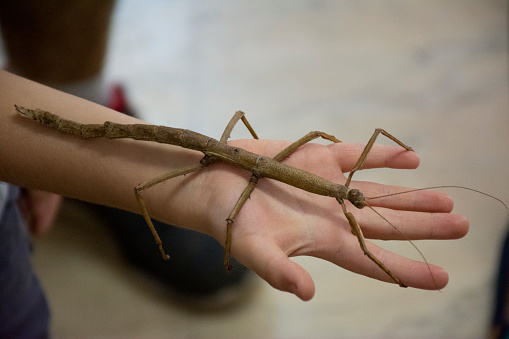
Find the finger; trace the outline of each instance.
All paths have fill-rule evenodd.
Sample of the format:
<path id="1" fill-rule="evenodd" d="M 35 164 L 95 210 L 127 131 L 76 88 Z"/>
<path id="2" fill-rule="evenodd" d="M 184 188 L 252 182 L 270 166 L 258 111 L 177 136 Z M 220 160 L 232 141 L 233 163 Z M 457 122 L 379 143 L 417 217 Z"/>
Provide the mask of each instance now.
<path id="1" fill-rule="evenodd" d="M 235 256 L 238 261 L 252 270 L 276 289 L 294 294 L 302 300 L 307 301 L 313 298 L 315 291 L 315 287 L 312 279 L 308 272 L 295 262 L 291 261 L 285 253 L 276 244 L 269 244 L 261 239 L 258 241 L 250 239 L 249 246 L 245 246 Z M 239 238 L 236 242 L 239 243 Z"/>
<path id="2" fill-rule="evenodd" d="M 412 212 L 378 208 L 374 211 L 366 207 L 361 213 L 357 213 L 357 220 L 366 238 L 388 240 L 411 240 L 434 239 L 458 239 L 463 237 L 468 233 L 469 225 L 468 221 L 464 216 L 455 214 L 445 213 Z"/>
<path id="3" fill-rule="evenodd" d="M 406 150 L 400 147 L 375 144 L 369 153 L 361 169 L 378 168 L 411 169 L 417 168 L 420 162 L 419 158 L 415 152 Z M 343 172 L 350 172 L 356 164 L 364 149 L 365 144 L 347 143 L 336 143 L 328 146 L 337 158 Z"/>
<path id="4" fill-rule="evenodd" d="M 449 277 L 446 271 L 440 267 L 429 263 L 416 261 L 385 250 L 371 243 L 370 251 L 386 265 L 396 277 L 398 277 L 406 286 L 426 290 L 441 290 L 448 284 Z M 373 274 L 367 276 L 383 281 L 393 283 L 393 281 L 375 264 L 368 259 L 365 269 Z M 359 266 L 362 270 L 363 265 Z"/>
<path id="5" fill-rule="evenodd" d="M 444 288 L 448 282 L 448 274 L 441 268 L 437 266 L 423 262 L 418 262 L 385 250 L 367 241 L 366 244 L 370 252 L 376 257 L 397 277 L 407 286 L 421 289 L 432 290 L 438 290 Z M 353 272 L 385 282 L 395 283 L 387 274 L 364 254 L 360 247 L 356 237 L 352 235 L 347 241 L 343 241 L 341 247 L 336 247 L 336 250 L 330 250 L 335 247 L 330 247 L 328 251 L 321 253 L 320 257 Z"/>
<path id="6" fill-rule="evenodd" d="M 33 215 L 34 219 L 31 227 L 31 231 L 33 235 L 39 236 L 44 234 L 48 232 L 53 224 L 58 214 L 62 200 L 61 196 L 52 193 L 44 192 L 40 192 L 38 198 L 34 199 L 33 210 Z"/>
<path id="7" fill-rule="evenodd" d="M 359 189 L 364 195 L 368 204 L 372 206 L 384 207 L 393 209 L 429 212 L 441 212 L 446 213 L 451 212 L 454 206 L 454 202 L 448 194 L 431 190 L 420 190 L 409 192 L 413 189 L 407 187 L 386 185 L 371 182 L 357 181 L 352 181 L 350 187 Z"/>

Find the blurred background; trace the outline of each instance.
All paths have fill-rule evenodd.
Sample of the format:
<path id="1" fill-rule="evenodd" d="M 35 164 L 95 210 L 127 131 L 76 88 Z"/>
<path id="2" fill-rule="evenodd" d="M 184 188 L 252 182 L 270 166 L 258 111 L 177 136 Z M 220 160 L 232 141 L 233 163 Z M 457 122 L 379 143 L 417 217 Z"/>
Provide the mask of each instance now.
<path id="1" fill-rule="evenodd" d="M 114 11 L 105 77 L 123 83 L 139 116 L 148 122 L 191 129 L 218 138 L 235 110 L 242 109 L 261 138 L 295 140 L 312 130 L 322 130 L 348 142 L 366 142 L 377 126 L 385 129 L 415 149 L 421 158 L 421 167 L 413 171 L 377 169 L 356 174 L 356 179 L 413 187 L 460 185 L 482 190 L 509 203 L 508 1 L 497 0 L 411 1 L 335 1 L 317 0 L 245 1 L 155 0 L 149 1 L 119 0 Z M 460 189 L 443 189 L 455 199 L 455 213 L 464 214 L 470 221 L 470 233 L 457 241 L 416 241 L 429 262 L 442 266 L 450 273 L 450 283 L 441 293 L 401 288 L 354 274 L 313 258 L 294 258 L 310 272 L 316 284 L 316 297 L 307 304 L 260 281 L 252 297 L 236 308 L 220 312 L 192 312 L 176 304 L 161 287 L 129 268 L 100 220 L 89 214 L 78 204 L 66 202 L 52 233 L 35 241 L 34 262 L 52 308 L 52 331 L 55 337 L 307 338 L 312 337 L 413 338 L 481 338 L 487 334 L 492 308 L 499 251 L 508 227 L 508 211 L 493 199 Z M 384 247 L 419 260 L 419 254 L 407 243 L 380 243 Z M 235 130 L 232 138 L 249 138 L 243 127 Z M 0 61 L 6 61 L 2 51 Z"/>

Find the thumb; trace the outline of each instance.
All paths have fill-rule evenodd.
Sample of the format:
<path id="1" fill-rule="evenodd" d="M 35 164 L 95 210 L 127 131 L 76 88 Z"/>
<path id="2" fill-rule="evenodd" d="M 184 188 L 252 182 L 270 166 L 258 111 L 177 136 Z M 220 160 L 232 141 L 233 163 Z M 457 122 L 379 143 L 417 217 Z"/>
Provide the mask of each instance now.
<path id="1" fill-rule="evenodd" d="M 304 301 L 308 301 L 313 298 L 315 291 L 314 283 L 309 273 L 298 264 L 290 260 L 286 254 L 275 244 L 269 245 L 263 242 L 257 246 L 255 242 L 250 241 L 251 246 L 248 251 L 245 249 L 240 256 L 236 256 L 238 260 L 251 269 L 263 279 L 267 281 L 271 286 L 279 290 L 289 292 L 295 295 Z"/>

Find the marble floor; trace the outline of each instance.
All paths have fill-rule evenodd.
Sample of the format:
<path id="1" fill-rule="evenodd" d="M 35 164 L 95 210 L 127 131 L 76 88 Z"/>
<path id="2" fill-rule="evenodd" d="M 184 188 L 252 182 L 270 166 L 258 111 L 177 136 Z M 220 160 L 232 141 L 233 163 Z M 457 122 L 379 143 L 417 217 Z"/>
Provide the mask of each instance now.
<path id="1" fill-rule="evenodd" d="M 119 0 L 114 17 L 106 77 L 126 84 L 132 102 L 143 119 L 153 123 L 182 127 L 218 137 L 235 110 L 244 109 L 261 138 L 295 140 L 311 130 L 324 130 L 344 141 L 366 142 L 376 127 L 383 127 L 414 148 L 421 157 L 421 168 L 411 171 L 382 169 L 359 173 L 358 179 L 408 186 L 461 185 L 485 191 L 509 203 L 509 184 L 504 181 L 509 172 L 508 1 L 497 0 L 409 1 L 326 0 L 246 1 L 155 0 L 142 4 L 135 0 Z M 100 221 L 75 204 L 66 202 L 53 232 L 35 242 L 34 263 L 46 291 L 53 314 L 52 331 L 55 337 L 288 338 L 479 338 L 487 334 L 499 248 L 507 229 L 508 211 L 492 199 L 460 189 L 444 189 L 455 198 L 455 212 L 468 216 L 472 228 L 463 240 L 415 242 L 429 261 L 447 268 L 451 283 L 441 292 L 402 289 L 353 274 L 316 259 L 296 258 L 312 275 L 316 284 L 316 297 L 307 303 L 273 289 L 261 280 L 250 302 L 225 312 L 190 312 L 174 304 L 162 288 L 128 268 Z M 418 255 L 407 243 L 381 243 L 384 247 L 418 259 Z M 249 137 L 241 128 L 234 132 L 233 138 Z"/>

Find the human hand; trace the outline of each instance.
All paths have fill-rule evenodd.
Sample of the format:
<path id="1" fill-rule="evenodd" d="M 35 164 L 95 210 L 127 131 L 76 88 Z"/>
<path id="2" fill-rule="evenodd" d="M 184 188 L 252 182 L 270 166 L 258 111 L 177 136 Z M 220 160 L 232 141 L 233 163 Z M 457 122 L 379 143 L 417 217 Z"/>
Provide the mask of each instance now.
<path id="1" fill-rule="evenodd" d="M 315 195 L 269 179 L 261 179 L 256 188 L 242 209 L 233 226 L 231 254 L 240 262 L 251 269 L 275 288 L 293 293 L 303 300 L 310 300 L 314 294 L 314 284 L 308 272 L 288 257 L 306 255 L 326 260 L 353 272 L 384 281 L 393 282 L 384 272 L 364 255 L 337 201 L 333 198 Z M 403 233 L 398 233 L 382 219 L 369 209 L 358 210 L 346 201 L 347 209 L 354 214 L 363 231 L 365 239 L 403 240 L 430 239 L 458 239 L 468 232 L 468 221 L 462 216 L 450 214 L 454 203 L 447 194 L 430 191 L 420 191 L 367 202 L 374 207 Z M 210 227 L 205 231 L 224 244 L 225 239 L 226 219 L 248 181 L 251 174 L 217 162 L 195 176 L 199 181 L 199 192 L 210 216 Z M 343 174 L 351 170 L 362 152 L 363 144 L 340 143 L 327 146 L 307 143 L 283 162 L 287 164 L 321 176 L 333 182 L 342 184 L 347 180 Z M 442 268 L 406 258 L 385 250 L 368 242 L 368 249 L 389 268 L 393 274 L 410 287 L 425 289 L 440 289 L 446 286 L 449 276 Z M 420 161 L 415 153 L 392 146 L 375 145 L 367 159 L 364 168 L 374 168 L 383 167 L 407 169 L 416 168 Z M 273 156 L 287 146 L 288 142 L 261 140 L 237 140 L 229 143 L 259 154 Z M 374 183 L 352 181 L 350 187 L 357 188 L 368 197 L 375 197 L 408 189 Z"/>
<path id="2" fill-rule="evenodd" d="M 42 235 L 49 231 L 58 213 L 61 203 L 62 197 L 56 194 L 37 190 L 27 189 L 22 189 L 18 201 L 18 205 L 27 225 L 28 225 L 30 231 L 33 235 L 38 236 Z"/>
<path id="3" fill-rule="evenodd" d="M 120 123 L 140 123 L 135 119 L 112 111 L 1 71 L 0 85 L 8 90 L 0 91 L 2 96 L 0 114 L 0 144 L 16 140 L 24 140 L 2 149 L 2 164 L 0 179 L 25 186 L 46 189 L 79 199 L 134 211 L 139 210 L 131 189 L 138 184 L 154 178 L 163 171 L 197 163 L 203 154 L 174 146 L 123 139 L 115 141 L 105 139 L 85 140 L 40 128 L 27 120 L 16 122 L 12 106 L 20 102 L 33 107 L 43 107 L 61 114 L 64 118 L 87 123 L 100 123 L 108 120 Z M 267 179 L 261 179 L 237 218 L 233 226 L 232 255 L 278 289 L 291 292 L 306 301 L 314 296 L 314 284 L 308 273 L 297 264 L 289 260 L 289 256 L 308 255 L 327 260 L 354 272 L 385 281 L 390 281 L 383 271 L 362 254 L 358 242 L 335 199 L 316 195 Z M 144 192 L 149 212 L 162 221 L 208 233 L 224 244 L 227 218 L 249 179 L 250 173 L 218 162 L 200 171 L 159 184 Z M 469 224 L 463 217 L 450 214 L 453 202 L 446 194 L 428 191 L 418 192 L 369 201 L 410 239 L 453 239 L 465 236 Z M 339 184 L 346 182 L 343 173 L 350 171 L 362 151 L 362 145 L 342 143 L 326 146 L 307 143 L 283 162 L 321 176 Z M 368 243 L 368 247 L 405 285 L 426 289 L 444 288 L 449 277 L 441 268 L 401 257 Z M 392 147 L 374 146 L 363 168 L 389 167 L 394 168 L 417 168 L 419 160 L 415 153 Z M 397 239 L 403 238 L 369 209 L 356 210 L 346 202 L 349 211 L 357 218 L 366 238 Z M 244 140 L 230 143 L 260 154 L 272 157 L 289 144 L 288 142 Z M 350 187 L 359 189 L 367 196 L 377 196 L 402 190 L 398 188 L 374 183 L 353 181 Z"/>

